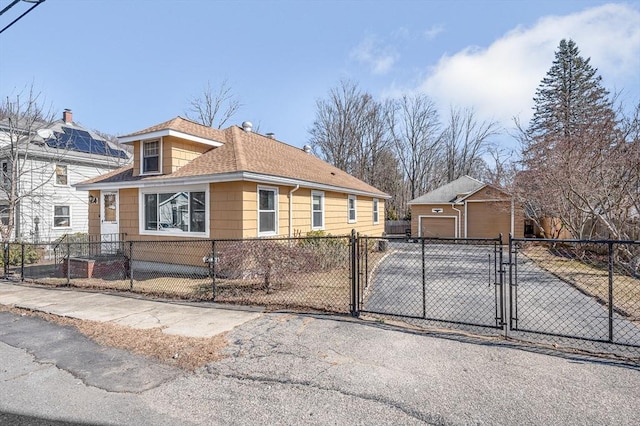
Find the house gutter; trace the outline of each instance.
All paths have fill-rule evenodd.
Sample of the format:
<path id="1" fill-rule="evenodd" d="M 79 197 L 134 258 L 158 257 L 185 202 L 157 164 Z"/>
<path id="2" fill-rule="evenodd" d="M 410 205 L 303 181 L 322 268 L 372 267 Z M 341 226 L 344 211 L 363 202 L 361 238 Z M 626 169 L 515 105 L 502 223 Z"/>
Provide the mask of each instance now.
<path id="1" fill-rule="evenodd" d="M 296 191 L 301 187 L 297 184 L 293 189 L 289 191 L 288 195 L 289 199 L 289 238 L 292 238 L 293 234 L 293 205 L 292 201 L 293 201 L 292 197 L 294 192 Z"/>
<path id="2" fill-rule="evenodd" d="M 456 211 L 458 214 L 458 225 L 456 231 L 456 237 L 461 237 L 459 234 L 461 223 L 461 211 L 453 206 L 456 204 L 452 203 L 451 206 L 452 210 Z M 466 229 L 465 230 L 466 232 Z"/>

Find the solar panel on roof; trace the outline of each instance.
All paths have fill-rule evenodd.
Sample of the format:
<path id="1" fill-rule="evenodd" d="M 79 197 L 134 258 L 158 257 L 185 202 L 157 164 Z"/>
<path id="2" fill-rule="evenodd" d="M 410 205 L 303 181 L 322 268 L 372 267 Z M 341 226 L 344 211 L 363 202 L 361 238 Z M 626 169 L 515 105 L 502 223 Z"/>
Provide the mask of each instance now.
<path id="1" fill-rule="evenodd" d="M 63 132 L 55 132 L 54 137 L 47 140 L 47 145 L 53 148 L 64 149 L 68 149 L 80 152 L 103 155 L 109 155 L 114 157 L 123 158 L 127 157 L 126 152 L 109 147 L 104 141 L 93 138 L 89 132 L 82 130 L 75 129 L 67 127 L 62 127 Z"/>

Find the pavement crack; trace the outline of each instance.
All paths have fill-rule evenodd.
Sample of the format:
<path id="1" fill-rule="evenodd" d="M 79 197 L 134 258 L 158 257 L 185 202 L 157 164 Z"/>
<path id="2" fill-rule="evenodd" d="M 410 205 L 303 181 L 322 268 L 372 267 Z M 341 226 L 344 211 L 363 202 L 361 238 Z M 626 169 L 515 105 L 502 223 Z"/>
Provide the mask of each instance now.
<path id="1" fill-rule="evenodd" d="M 440 414 L 425 414 L 404 406 L 397 402 L 388 398 L 381 397 L 371 394 L 351 392 L 341 389 L 321 385 L 308 380 L 298 380 L 271 378 L 247 375 L 229 373 L 225 374 L 218 372 L 218 376 L 234 380 L 245 381 L 249 381 L 262 384 L 273 384 L 291 386 L 303 386 L 326 392 L 335 392 L 348 397 L 355 398 L 384 405 L 397 410 L 416 420 L 435 426 L 448 426 L 454 424 L 446 421 Z M 216 373 L 207 366 L 206 371 L 211 374 Z"/>

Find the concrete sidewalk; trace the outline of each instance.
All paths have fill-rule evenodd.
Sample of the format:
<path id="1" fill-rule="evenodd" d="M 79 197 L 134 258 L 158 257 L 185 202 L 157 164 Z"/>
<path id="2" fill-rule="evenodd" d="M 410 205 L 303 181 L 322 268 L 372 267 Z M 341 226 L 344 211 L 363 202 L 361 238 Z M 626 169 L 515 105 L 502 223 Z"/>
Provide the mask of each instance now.
<path id="1" fill-rule="evenodd" d="M 228 308 L 204 302 L 199 306 L 192 306 L 176 302 L 152 301 L 117 295 L 91 292 L 65 288 L 43 288 L 10 283 L 0 281 L 0 304 L 84 320 L 107 322 L 134 328 L 143 329 L 161 327 L 164 333 L 192 337 L 211 337 L 230 330 L 246 322 L 261 316 L 261 312 L 248 308 Z"/>

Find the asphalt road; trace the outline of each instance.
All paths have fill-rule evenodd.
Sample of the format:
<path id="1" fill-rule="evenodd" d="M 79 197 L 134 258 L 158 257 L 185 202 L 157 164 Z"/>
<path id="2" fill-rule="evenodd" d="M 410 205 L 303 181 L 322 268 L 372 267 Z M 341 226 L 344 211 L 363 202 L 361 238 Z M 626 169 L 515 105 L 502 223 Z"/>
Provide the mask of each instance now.
<path id="1" fill-rule="evenodd" d="M 5 313 L 0 314 L 0 421 L 21 424 L 318 424 L 492 424 L 635 425 L 640 397 L 640 366 L 537 349 L 496 340 L 449 334 L 436 335 L 410 331 L 386 323 L 345 318 L 272 313 L 242 324 L 228 334 L 227 357 L 194 373 L 187 373 L 123 351 L 98 346 L 70 328 L 51 324 L 40 319 Z"/>

